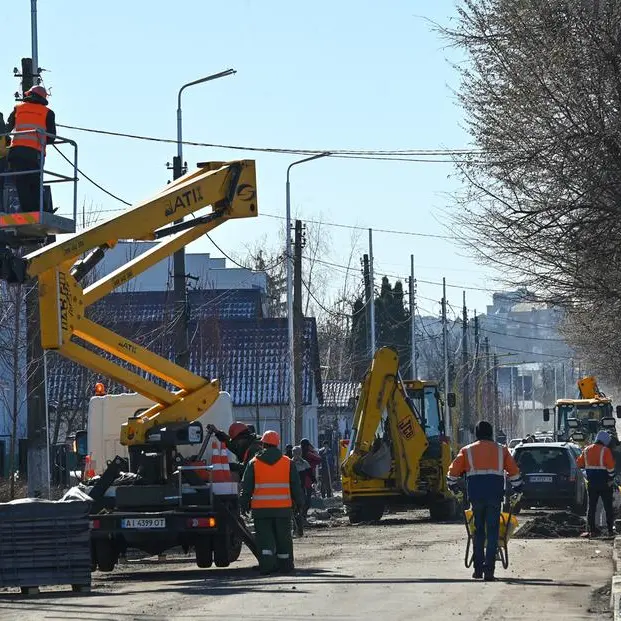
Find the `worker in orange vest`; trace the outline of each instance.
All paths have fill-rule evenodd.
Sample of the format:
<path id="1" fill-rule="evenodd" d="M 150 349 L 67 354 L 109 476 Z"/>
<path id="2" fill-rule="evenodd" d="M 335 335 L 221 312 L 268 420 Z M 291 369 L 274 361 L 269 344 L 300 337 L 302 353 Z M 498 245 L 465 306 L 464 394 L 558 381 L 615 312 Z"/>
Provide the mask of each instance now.
<path id="1" fill-rule="evenodd" d="M 29 174 L 19 174 L 14 177 L 22 212 L 31 211 L 39 211 L 40 202 L 41 178 L 38 173 L 41 169 L 46 150 L 46 145 L 54 142 L 56 131 L 55 114 L 48 106 L 48 94 L 44 86 L 38 85 L 33 87 L 25 93 L 23 101 L 17 104 L 9 116 L 7 122 L 8 130 L 14 132 L 8 157 L 9 169 L 16 173 L 34 171 Z"/>
<path id="2" fill-rule="evenodd" d="M 261 438 L 264 449 L 250 461 L 243 474 L 240 502 L 242 512 L 247 512 L 251 507 L 254 522 L 257 546 L 259 553 L 259 572 L 264 575 L 276 572 L 289 572 L 294 569 L 293 546 L 291 527 L 294 503 L 298 506 L 303 506 L 304 500 L 299 478 L 291 459 L 284 455 L 279 448 L 280 440 L 279 434 L 274 431 L 266 431 Z"/>
<path id="3" fill-rule="evenodd" d="M 219 430 L 214 424 L 208 424 L 206 428 L 208 432 L 213 434 L 220 441 L 225 443 L 228 450 L 232 452 L 238 459 L 238 464 L 231 463 L 231 470 L 238 473 L 242 476 L 246 466 L 255 455 L 263 449 L 260 438 L 243 422 L 236 421 L 229 426 L 228 434 Z"/>
<path id="4" fill-rule="evenodd" d="M 595 517 L 598 501 L 601 496 L 605 511 L 609 537 L 614 535 L 613 486 L 614 486 L 615 462 L 612 452 L 609 447 L 612 438 L 608 432 L 601 430 L 597 435 L 594 443 L 587 446 L 576 460 L 578 467 L 586 470 L 586 476 L 588 484 L 588 497 L 589 501 L 587 518 L 588 530 L 581 536 L 595 536 L 598 532 L 595 523 Z"/>
<path id="5" fill-rule="evenodd" d="M 486 421 L 481 421 L 476 425 L 475 432 L 477 441 L 462 448 L 448 469 L 447 482 L 450 490 L 457 494 L 459 478 L 466 475 L 468 498 L 472 506 L 475 530 L 473 546 L 474 557 L 473 561 L 474 569 L 473 578 L 488 581 L 496 580 L 494 575 L 499 532 L 501 508 L 504 496 L 506 471 L 514 491 L 520 492 L 522 481 L 518 466 L 506 447 L 494 442 L 492 425 Z"/>

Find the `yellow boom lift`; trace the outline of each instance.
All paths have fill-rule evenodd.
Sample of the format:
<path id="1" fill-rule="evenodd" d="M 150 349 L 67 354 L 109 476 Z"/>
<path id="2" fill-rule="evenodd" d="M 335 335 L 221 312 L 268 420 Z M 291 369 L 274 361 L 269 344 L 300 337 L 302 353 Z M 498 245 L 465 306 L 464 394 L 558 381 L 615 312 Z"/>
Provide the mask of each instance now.
<path id="1" fill-rule="evenodd" d="M 21 257 L 20 241 L 31 244 L 34 236 L 44 238 L 59 230 L 45 230 L 39 218 L 33 230 L 31 214 L 17 214 L 0 223 L 0 276 L 11 284 L 38 280 L 42 345 L 149 398 L 156 405 L 123 423 L 119 442 L 128 447 L 130 473 L 141 473 L 143 485 L 119 488 L 112 485 L 123 465 L 118 457 L 91 489 L 94 561 L 104 572 L 113 569 L 119 555 L 128 547 L 136 547 L 155 555 L 177 545 L 195 548 L 198 566 L 225 566 L 238 557 L 243 535 L 236 532 L 237 494 L 215 498 L 213 488 L 178 454 L 177 445 L 204 444 L 203 429 L 198 419 L 215 402 L 221 389 L 218 380 L 199 376 L 89 318 L 88 307 L 165 258 L 229 220 L 258 216 L 254 160 L 209 163 L 166 186 L 161 192 L 105 222 Z M 81 281 L 120 239 L 160 241 L 153 248 L 84 288 Z M 181 221 L 211 205 L 209 212 Z"/>
<path id="2" fill-rule="evenodd" d="M 553 412 L 554 435 L 556 439 L 566 441 L 570 440 L 584 446 L 593 441 L 598 431 L 604 429 L 610 433 L 616 438 L 617 434 L 612 402 L 599 388 L 595 377 L 587 376 L 578 380 L 579 399 L 563 398 L 557 400 Z M 549 408 L 544 408 L 543 417 L 545 422 L 550 421 L 551 413 Z M 617 406 L 616 411 L 617 418 L 621 418 L 621 406 Z"/>

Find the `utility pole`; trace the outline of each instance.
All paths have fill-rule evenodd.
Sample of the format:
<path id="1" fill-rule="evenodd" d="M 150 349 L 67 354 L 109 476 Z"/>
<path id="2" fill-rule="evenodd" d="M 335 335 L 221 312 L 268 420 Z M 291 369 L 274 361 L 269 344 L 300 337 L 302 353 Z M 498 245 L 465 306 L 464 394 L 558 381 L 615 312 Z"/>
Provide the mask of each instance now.
<path id="1" fill-rule="evenodd" d="M 509 412 L 511 432 L 512 436 L 514 433 L 514 385 L 513 387 L 514 367 L 509 365 L 510 375 L 510 387 Z"/>
<path id="2" fill-rule="evenodd" d="M 449 379 L 448 343 L 447 320 L 446 280 L 447 279 L 443 278 L 442 316 L 443 349 L 444 355 L 444 415 L 445 433 L 447 437 L 451 438 L 451 429 L 450 410 L 448 404 L 448 393 L 450 392 Z"/>
<path id="3" fill-rule="evenodd" d="M 303 245 L 302 236 L 302 222 L 295 219 L 294 250 L 293 299 L 294 331 L 294 359 L 295 401 L 295 432 L 294 443 L 298 443 L 304 435 L 303 430 L 303 414 L 302 391 L 303 326 L 304 322 L 302 310 L 302 249 Z"/>
<path id="4" fill-rule="evenodd" d="M 463 386 L 462 390 L 463 416 L 462 424 L 464 437 L 460 440 L 469 440 L 471 423 L 470 418 L 470 393 L 468 348 L 468 318 L 466 302 L 466 293 L 464 290 L 463 295 L 462 324 L 462 370 Z"/>
<path id="5" fill-rule="evenodd" d="M 493 422 L 494 430 L 495 434 L 497 434 L 500 421 L 499 420 L 499 398 L 498 375 L 498 357 L 496 352 L 494 352 L 493 357 Z"/>
<path id="6" fill-rule="evenodd" d="M 371 285 L 369 265 L 369 256 L 365 253 L 363 256 L 363 273 L 365 297 L 365 302 L 367 325 L 368 330 L 366 332 L 367 337 L 365 340 L 366 342 L 372 357 L 374 353 L 372 349 L 370 336 L 371 332 L 370 326 L 371 324 L 371 308 L 373 305 L 373 293 Z"/>
<path id="7" fill-rule="evenodd" d="M 562 363 L 562 367 L 563 385 L 563 398 L 568 398 L 567 389 L 566 374 L 565 363 Z"/>
<path id="8" fill-rule="evenodd" d="M 26 334 L 26 361 L 27 423 L 28 449 L 27 461 L 28 493 L 30 497 L 42 497 L 49 488 L 49 477 L 47 449 L 48 441 L 46 423 L 46 414 L 47 410 L 44 359 L 44 355 L 41 343 L 39 309 L 38 284 L 34 282 L 28 284 L 25 294 Z M 32 58 L 21 58 L 21 87 L 22 95 L 33 87 L 39 71 Z M 36 0 L 31 1 L 32 12 L 32 33 L 33 55 L 37 55 Z"/>
<path id="9" fill-rule="evenodd" d="M 409 286 L 410 323 L 411 331 L 411 371 L 412 379 L 418 379 L 417 355 L 415 327 L 416 311 L 416 283 L 414 275 L 414 255 L 411 255 L 411 270 Z"/>
<path id="10" fill-rule="evenodd" d="M 553 374 L 554 380 L 554 403 L 556 406 L 556 402 L 558 398 L 557 383 L 557 363 L 554 363 L 553 370 L 554 376 Z"/>
<path id="11" fill-rule="evenodd" d="M 372 229 L 369 229 L 369 272 L 370 290 L 371 294 L 370 299 L 371 300 L 370 307 L 370 357 L 372 361 L 376 347 L 375 332 L 375 318 L 374 295 L 374 279 L 373 256 L 372 233 Z"/>
<path id="12" fill-rule="evenodd" d="M 483 390 L 485 407 L 484 408 L 485 416 L 489 421 L 490 414 L 492 409 L 491 402 L 492 404 L 491 395 L 491 379 L 490 374 L 491 372 L 490 361 L 489 338 L 486 336 L 484 340 L 485 360 L 485 377 L 483 386 Z"/>
<path id="13" fill-rule="evenodd" d="M 477 421 L 481 420 L 481 405 L 480 382 L 480 346 L 479 323 L 477 313 L 475 308 L 474 313 L 474 405 L 476 412 L 476 417 Z"/>

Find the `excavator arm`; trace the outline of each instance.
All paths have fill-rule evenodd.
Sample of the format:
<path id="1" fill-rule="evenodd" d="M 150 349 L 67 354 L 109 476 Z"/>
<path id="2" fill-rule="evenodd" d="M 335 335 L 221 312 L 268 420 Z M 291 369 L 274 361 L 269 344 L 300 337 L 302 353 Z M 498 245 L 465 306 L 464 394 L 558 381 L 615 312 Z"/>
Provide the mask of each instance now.
<path id="1" fill-rule="evenodd" d="M 421 459 L 429 444 L 416 412 L 407 398 L 398 370 L 398 356 L 395 350 L 385 347 L 375 353 L 371 367 L 364 379 L 352 426 L 352 437 L 349 451 L 342 465 L 342 472 L 345 477 L 389 478 L 393 460 L 397 482 L 405 493 L 415 493 L 417 489 Z"/>
<path id="2" fill-rule="evenodd" d="M 22 257 L 5 248 L 0 249 L 0 277 L 10 282 L 23 282 L 38 278 L 42 346 L 104 375 L 153 400 L 156 404 L 140 416 L 125 423 L 121 431 L 121 444 L 129 446 L 146 445 L 149 430 L 161 426 L 194 421 L 214 403 L 219 394 L 219 382 L 198 376 L 86 317 L 86 309 L 95 302 L 178 250 L 231 219 L 257 216 L 256 178 L 254 160 L 209 163 L 171 183 L 157 195 L 133 207 L 121 215 Z M 156 246 L 85 288 L 79 282 L 120 239 L 129 240 L 160 240 Z M 208 206 L 212 208 L 209 213 L 181 222 L 182 217 L 192 215 Z M 146 378 L 141 371 L 163 380 L 160 384 Z M 118 362 L 123 361 L 135 367 L 135 372 Z M 164 388 L 165 383 L 175 386 L 175 391 Z"/>

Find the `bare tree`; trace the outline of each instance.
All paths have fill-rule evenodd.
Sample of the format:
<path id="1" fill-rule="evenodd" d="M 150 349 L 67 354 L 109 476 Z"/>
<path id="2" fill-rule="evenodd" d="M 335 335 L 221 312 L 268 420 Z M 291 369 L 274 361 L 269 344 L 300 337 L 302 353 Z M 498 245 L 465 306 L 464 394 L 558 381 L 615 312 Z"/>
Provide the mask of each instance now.
<path id="1" fill-rule="evenodd" d="M 567 308 L 569 327 L 580 323 L 580 317 L 598 310 L 602 320 L 612 315 L 621 298 L 621 255 L 618 242 L 621 232 L 621 134 L 621 4 L 613 0 L 460 0 L 457 25 L 440 30 L 466 57 L 457 67 L 463 81 L 458 97 L 465 111 L 467 127 L 477 148 L 456 158 L 465 190 L 460 196 L 455 217 L 457 233 L 479 259 L 498 268 L 507 284 L 526 286 L 536 298 Z M 585 356 L 599 348 L 576 335 Z"/>

